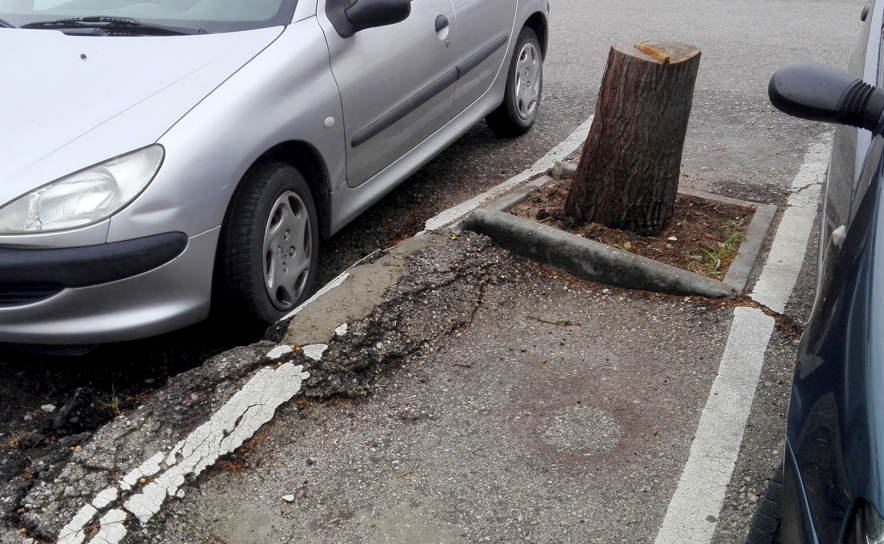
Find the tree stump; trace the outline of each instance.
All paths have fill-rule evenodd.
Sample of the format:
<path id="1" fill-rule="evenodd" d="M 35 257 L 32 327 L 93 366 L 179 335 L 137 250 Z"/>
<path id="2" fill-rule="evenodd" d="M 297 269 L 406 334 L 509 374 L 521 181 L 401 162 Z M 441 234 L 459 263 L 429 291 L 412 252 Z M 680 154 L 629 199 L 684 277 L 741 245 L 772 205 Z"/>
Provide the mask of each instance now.
<path id="1" fill-rule="evenodd" d="M 650 41 L 632 46 L 616 45 L 611 48 L 599 95 L 595 116 L 585 144 L 580 162 L 565 203 L 565 213 L 578 224 L 594 222 L 644 235 L 657 235 L 672 216 L 677 190 L 684 143 L 701 52 L 697 47 L 673 42 Z"/>

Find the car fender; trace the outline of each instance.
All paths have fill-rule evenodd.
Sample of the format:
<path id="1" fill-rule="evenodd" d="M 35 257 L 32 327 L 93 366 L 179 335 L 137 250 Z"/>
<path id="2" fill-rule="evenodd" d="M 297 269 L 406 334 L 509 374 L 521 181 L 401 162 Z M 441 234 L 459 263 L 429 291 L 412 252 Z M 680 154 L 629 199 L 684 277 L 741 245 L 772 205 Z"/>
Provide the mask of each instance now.
<path id="1" fill-rule="evenodd" d="M 246 173 L 262 155 L 279 144 L 294 141 L 303 142 L 315 151 L 323 163 L 330 189 L 344 181 L 344 141 L 340 98 L 330 70 L 326 41 L 314 16 L 289 25 L 275 42 L 197 105 L 157 141 L 166 149 L 165 160 L 157 176 L 140 197 L 111 220 L 108 242 L 175 230 L 192 236 L 221 225 L 231 197 Z"/>

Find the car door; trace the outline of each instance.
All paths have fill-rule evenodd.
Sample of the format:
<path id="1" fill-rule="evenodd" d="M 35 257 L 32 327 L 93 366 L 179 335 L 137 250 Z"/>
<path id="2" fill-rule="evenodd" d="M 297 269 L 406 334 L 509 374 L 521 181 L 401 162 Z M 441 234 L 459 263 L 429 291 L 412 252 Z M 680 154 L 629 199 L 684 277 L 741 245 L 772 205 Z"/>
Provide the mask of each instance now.
<path id="1" fill-rule="evenodd" d="M 846 228 L 850 218 L 851 206 L 857 192 L 862 169 L 872 145 L 872 137 L 869 131 L 839 124 L 836 128 L 824 203 L 824 213 L 821 223 L 819 240 L 817 290 L 822 290 L 821 281 L 824 279 L 832 233 L 842 226 Z M 882 14 L 884 7 L 881 2 L 870 2 L 861 11 L 862 26 L 857 44 L 850 58 L 848 72 L 870 84 L 880 86 L 883 82 L 881 64 L 884 60 L 879 54 L 882 43 Z M 873 164 L 879 157 L 874 157 Z"/>
<path id="2" fill-rule="evenodd" d="M 411 0 L 411 14 L 403 21 L 392 25 L 366 29 L 348 37 L 341 37 L 328 16 L 336 17 L 334 11 L 346 8 L 352 1 L 319 0 L 317 13 L 318 19 L 327 39 L 331 69 L 339 88 L 342 103 L 346 141 L 347 184 L 356 188 L 390 165 L 444 125 L 449 120 L 457 75 L 454 69 L 454 53 L 449 40 L 450 27 L 454 20 L 454 10 L 451 0 Z"/>
<path id="3" fill-rule="evenodd" d="M 453 0 L 454 9 L 456 14 L 456 26 L 454 34 L 454 44 L 460 80 L 456 84 L 453 112 L 456 116 L 479 98 L 488 90 L 506 60 L 507 46 L 513 33 L 518 0 Z"/>

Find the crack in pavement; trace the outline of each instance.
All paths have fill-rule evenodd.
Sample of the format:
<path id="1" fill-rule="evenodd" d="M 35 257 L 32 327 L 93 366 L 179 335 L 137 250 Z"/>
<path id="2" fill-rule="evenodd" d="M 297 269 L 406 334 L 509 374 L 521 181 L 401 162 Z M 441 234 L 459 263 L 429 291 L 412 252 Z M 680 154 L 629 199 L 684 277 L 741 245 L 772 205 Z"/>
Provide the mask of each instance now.
<path id="1" fill-rule="evenodd" d="M 388 292 L 370 315 L 348 326 L 345 337 L 338 337 L 328 345 L 321 345 L 321 360 L 309 369 L 313 375 L 303 393 L 322 397 L 356 392 L 373 377 L 374 372 L 424 348 L 427 344 L 472 322 L 490 286 L 512 280 L 500 266 L 502 251 L 483 236 L 470 234 L 448 240 L 415 253 L 407 264 L 409 273 Z M 95 488 L 94 497 L 57 535 L 61 544 L 83 544 L 92 533 L 86 527 L 100 517 L 90 543 L 115 544 L 124 538 L 127 530 L 144 526 L 162 509 L 168 498 L 184 498 L 187 484 L 194 481 L 206 468 L 241 445 L 272 417 L 278 406 L 292 398 L 309 374 L 302 372 L 305 367 L 279 361 L 277 368 L 267 367 L 257 370 L 240 390 L 233 393 L 217 412 L 182 439 L 142 444 L 142 449 L 154 454 L 114 481 L 114 486 Z M 282 345 L 264 353 L 265 361 L 300 351 L 305 358 L 310 359 L 303 346 L 299 350 Z M 141 418 L 133 417 L 126 425 L 143 425 L 152 415 L 141 411 Z M 155 401 L 168 402 L 168 394 L 160 393 Z"/>
<path id="2" fill-rule="evenodd" d="M 131 488 L 143 478 L 159 474 L 156 478 L 123 502 L 123 508 L 135 516 L 143 526 L 161 509 L 167 497 L 184 497 L 182 486 L 190 479 L 197 476 L 220 457 L 235 450 L 254 434 L 262 425 L 270 420 L 278 407 L 292 398 L 301 388 L 301 383 L 309 377 L 309 373 L 303 371 L 303 366 L 285 363 L 274 369 L 266 367 L 256 372 L 252 379 L 206 422 L 177 444 L 168 454 L 158 453 L 127 474 L 119 483 L 121 489 Z M 99 521 L 99 531 L 89 542 L 93 544 L 118 544 L 128 531 L 123 523 L 128 517 L 124 510 L 116 508 L 107 512 Z M 100 511 L 92 504 L 86 504 L 58 535 L 58 544 L 82 544 L 85 540 L 85 528 Z M 101 492 L 93 501 L 106 507 L 116 501 L 116 488 L 111 488 Z M 165 469 L 160 465 L 165 457 Z"/>

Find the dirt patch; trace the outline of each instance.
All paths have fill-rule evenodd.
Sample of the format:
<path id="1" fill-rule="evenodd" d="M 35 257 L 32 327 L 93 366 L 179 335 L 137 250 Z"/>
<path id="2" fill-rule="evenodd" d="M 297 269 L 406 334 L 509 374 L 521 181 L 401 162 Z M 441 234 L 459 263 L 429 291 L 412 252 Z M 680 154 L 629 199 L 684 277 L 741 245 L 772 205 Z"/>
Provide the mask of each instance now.
<path id="1" fill-rule="evenodd" d="M 752 208 L 712 201 L 692 196 L 678 194 L 673 217 L 661 234 L 652 237 L 639 235 L 631 232 L 609 228 L 597 223 L 577 227 L 564 213 L 564 202 L 571 184 L 571 177 L 549 183 L 531 194 L 527 200 L 510 210 L 511 214 L 531 220 L 628 251 L 648 258 L 719 280 L 723 278 L 743 239 L 745 231 L 754 213 Z"/>

